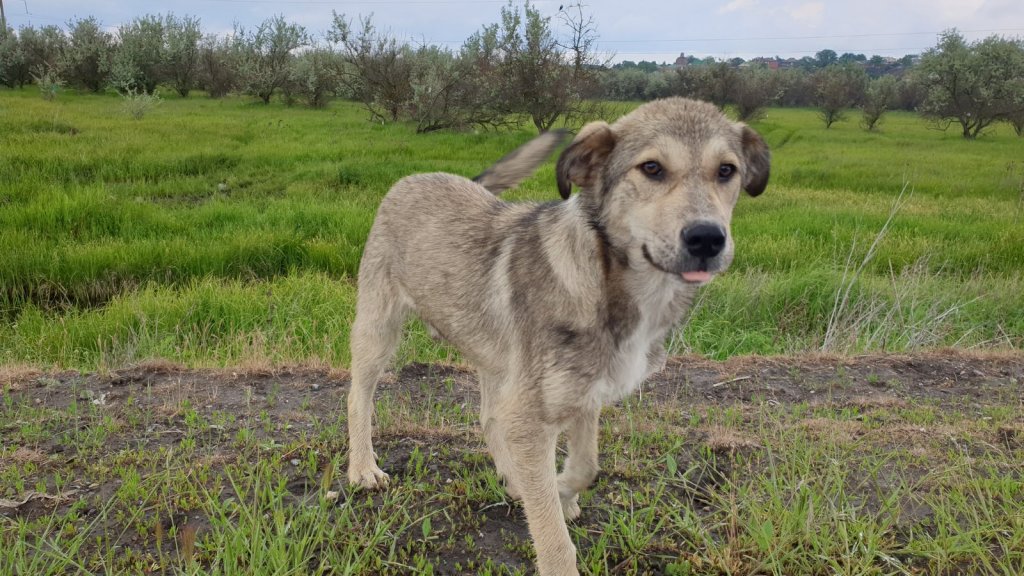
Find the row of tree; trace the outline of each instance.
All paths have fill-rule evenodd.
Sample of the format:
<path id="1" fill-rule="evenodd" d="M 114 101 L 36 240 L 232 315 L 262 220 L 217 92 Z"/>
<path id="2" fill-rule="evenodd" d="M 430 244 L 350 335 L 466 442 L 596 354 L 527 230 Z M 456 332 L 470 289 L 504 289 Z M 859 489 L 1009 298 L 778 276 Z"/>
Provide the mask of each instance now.
<path id="1" fill-rule="evenodd" d="M 817 106 L 827 127 L 842 119 L 849 108 L 862 108 L 864 127 L 874 129 L 887 109 L 916 110 L 943 128 L 958 123 L 965 138 L 975 138 L 995 122 L 1008 121 L 1024 136 L 1024 42 L 994 36 L 972 44 L 956 31 L 949 31 L 913 65 L 910 56 L 895 62 L 826 50 L 779 70 L 770 69 L 761 58 L 749 62 L 688 59 L 683 67 L 626 62 L 611 67 L 596 55 L 596 28 L 579 3 L 560 7 L 555 23 L 527 2 L 521 8 L 511 3 L 501 9 L 500 20 L 471 35 L 457 51 L 430 45 L 414 46 L 376 28 L 370 17 L 353 22 L 336 13 L 328 31 L 319 37 L 278 15 L 249 30 L 239 26 L 223 37 L 203 33 L 198 18 L 156 14 L 139 17 L 108 34 L 94 17 L 71 20 L 65 30 L 56 26 L 0 31 L 0 82 L 16 88 L 34 82 L 51 89 L 63 85 L 97 92 L 112 88 L 124 93 L 151 94 L 162 84 L 185 96 L 198 87 L 214 98 L 238 91 L 268 102 L 275 96 L 319 108 L 336 96 L 362 101 L 373 118 L 385 121 L 413 121 L 421 131 L 478 126 L 497 126 L 528 118 L 539 130 L 596 115 L 600 100 L 645 100 L 674 95 L 690 96 L 733 108 L 742 120 L 756 119 L 767 106 Z"/>
<path id="2" fill-rule="evenodd" d="M 1024 137 L 1024 41 L 993 36 L 971 44 L 954 29 L 941 34 L 937 46 L 925 52 L 916 64 L 908 57 L 887 64 L 894 73 L 878 74 L 880 59 L 838 58 L 832 50 L 822 51 L 806 65 L 774 70 L 758 63 L 720 61 L 692 63 L 683 67 L 660 66 L 650 63 L 618 65 L 602 74 L 602 97 L 615 100 L 645 100 L 679 94 L 711 101 L 722 107 L 731 106 L 741 120 L 757 119 L 767 106 L 817 107 L 826 127 L 843 119 L 850 108 L 862 109 L 864 128 L 874 130 L 887 110 L 898 109 L 917 111 L 943 129 L 958 123 L 965 138 L 975 138 L 995 122 L 1006 121 L 1012 124 L 1017 134 Z"/>

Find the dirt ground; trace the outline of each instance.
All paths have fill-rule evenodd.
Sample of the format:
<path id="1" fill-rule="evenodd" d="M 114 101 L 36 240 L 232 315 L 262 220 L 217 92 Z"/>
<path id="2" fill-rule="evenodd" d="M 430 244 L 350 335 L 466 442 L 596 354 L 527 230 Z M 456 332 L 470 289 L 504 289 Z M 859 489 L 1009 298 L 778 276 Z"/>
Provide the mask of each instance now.
<path id="1" fill-rule="evenodd" d="M 870 398 L 899 398 L 957 402 L 961 408 L 1024 402 L 1024 353 L 975 354 L 949 350 L 911 355 L 869 355 L 846 357 L 815 355 L 796 357 L 740 357 L 721 362 L 695 357 L 670 357 L 665 369 L 648 380 L 636 394 L 654 401 L 665 399 L 696 403 L 772 401 L 790 403 L 840 402 Z M 64 408 L 74 401 L 89 398 L 113 407 L 130 396 L 142 407 L 158 410 L 187 399 L 208 409 L 243 414 L 272 394 L 280 398 L 271 413 L 285 423 L 314 414 L 322 417 L 338 411 L 349 385 L 347 371 L 296 367 L 189 370 L 164 362 L 152 362 L 105 374 L 86 374 L 75 371 L 44 373 L 25 368 L 0 368 L 0 383 L 14 401 L 31 397 L 32 402 L 54 408 Z M 412 364 L 384 377 L 378 389 L 378 397 L 400 390 L 415 396 L 424 392 L 422 380 L 449 379 L 455 384 L 448 392 L 453 402 L 464 402 L 475 407 L 479 401 L 474 373 L 460 366 Z M 302 400 L 309 408 L 299 412 L 294 409 Z M 430 392 L 434 396 L 447 392 L 441 389 Z M 68 393 L 71 388 L 78 392 L 77 396 Z"/>
<path id="2" fill-rule="evenodd" d="M 103 439 L 97 458 L 145 443 L 147 449 L 176 445 L 185 435 L 182 406 L 190 406 L 201 413 L 234 415 L 217 437 L 229 440 L 237 428 L 248 427 L 284 446 L 326 422 L 337 421 L 339 434 L 343 432 L 343 401 L 348 385 L 348 373 L 320 368 L 299 367 L 191 370 L 160 361 L 104 374 L 85 374 L 73 371 L 47 373 L 12 367 L 0 370 L 0 390 L 11 415 L 26 414 L 11 407 L 26 406 L 59 413 L 83 403 L 99 406 L 121 425 Z M 671 358 L 665 370 L 643 385 L 637 400 L 650 404 L 748 406 L 766 403 L 880 406 L 908 403 L 954 408 L 962 414 L 980 414 L 992 406 L 1009 407 L 1019 415 L 1017 423 L 1000 432 L 1003 442 L 1019 446 L 1024 442 L 1024 422 L 1018 421 L 1024 403 L 1024 353 L 971 353 L 949 350 L 907 355 L 745 357 L 719 362 L 693 357 Z M 384 378 L 377 396 L 401 398 L 404 403 L 435 402 L 475 409 L 479 399 L 474 374 L 462 367 L 414 364 Z M 0 470 L 36 460 L 35 477 L 25 478 L 30 489 L 56 465 L 65 470 L 86 470 L 88 462 L 76 462 L 78 449 L 63 444 L 56 433 L 26 443 L 24 430 L 31 421 L 0 421 Z M 83 498 L 103 499 L 118 490 L 116 479 L 98 483 L 73 480 L 63 488 L 63 500 L 29 490 L 20 492 L 0 486 L 0 518 L 32 520 Z M 486 520 L 480 530 L 479 547 L 495 550 L 494 561 L 528 567 L 528 557 L 501 544 L 509 533 L 528 539 L 523 516 L 502 506 L 484 509 Z M 383 468 L 400 482 L 408 456 L 415 446 L 431 442 L 429 433 L 406 429 L 392 429 L 380 438 Z M 231 443 L 211 438 L 207 458 L 215 460 L 222 449 L 228 460 Z M 289 488 L 298 495 L 310 487 L 298 476 Z M 133 425 L 133 414 L 150 414 L 142 430 Z M 254 426 L 269 419 L 273 426 Z M 343 448 L 343 437 L 334 446 Z"/>

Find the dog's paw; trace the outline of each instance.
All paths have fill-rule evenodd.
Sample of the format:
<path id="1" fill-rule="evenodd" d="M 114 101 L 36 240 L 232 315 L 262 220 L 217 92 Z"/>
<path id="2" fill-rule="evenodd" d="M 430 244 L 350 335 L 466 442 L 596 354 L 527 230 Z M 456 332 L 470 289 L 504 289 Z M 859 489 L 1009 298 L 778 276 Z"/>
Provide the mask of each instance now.
<path id="1" fill-rule="evenodd" d="M 578 494 L 574 494 L 569 498 L 560 498 L 563 516 L 566 521 L 572 521 L 579 517 L 581 510 L 578 501 Z"/>
<path id="2" fill-rule="evenodd" d="M 513 501 L 517 501 L 521 500 L 521 496 L 518 490 L 513 487 L 510 482 L 506 481 L 504 484 L 504 489 L 507 496 L 509 500 Z"/>
<path id="3" fill-rule="evenodd" d="M 373 463 L 372 465 L 355 468 L 356 467 L 350 467 L 348 472 L 349 484 L 367 489 L 374 489 L 386 487 L 390 481 L 389 476 Z"/>

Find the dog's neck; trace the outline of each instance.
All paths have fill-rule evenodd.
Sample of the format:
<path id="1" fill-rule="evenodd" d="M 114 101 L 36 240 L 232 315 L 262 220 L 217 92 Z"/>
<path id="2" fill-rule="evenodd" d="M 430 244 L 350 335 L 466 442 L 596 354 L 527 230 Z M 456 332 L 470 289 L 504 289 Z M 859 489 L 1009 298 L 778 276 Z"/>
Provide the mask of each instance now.
<path id="1" fill-rule="evenodd" d="M 682 312 L 692 301 L 696 288 L 683 284 L 681 280 L 650 266 L 641 258 L 616 245 L 614 240 L 596 218 L 589 214 L 576 195 L 559 205 L 557 233 L 549 236 L 544 245 L 546 258 L 568 292 L 568 301 L 602 302 L 599 313 L 617 340 L 625 339 L 642 325 L 651 330 L 665 332 L 681 319 Z"/>

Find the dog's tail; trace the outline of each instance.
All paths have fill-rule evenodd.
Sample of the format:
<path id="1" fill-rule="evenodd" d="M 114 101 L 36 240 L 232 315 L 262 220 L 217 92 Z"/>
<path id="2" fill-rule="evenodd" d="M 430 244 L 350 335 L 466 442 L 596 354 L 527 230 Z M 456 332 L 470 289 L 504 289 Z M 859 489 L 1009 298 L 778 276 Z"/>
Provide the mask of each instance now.
<path id="1" fill-rule="evenodd" d="M 489 168 L 477 176 L 473 180 L 491 192 L 497 195 L 506 190 L 514 187 L 534 173 L 537 169 L 567 137 L 568 132 L 564 130 L 556 130 L 543 133 L 503 157 Z"/>

